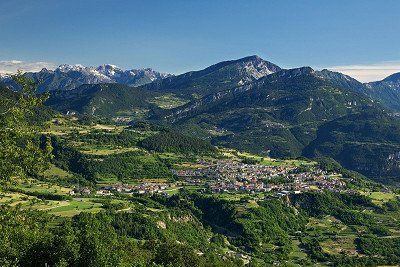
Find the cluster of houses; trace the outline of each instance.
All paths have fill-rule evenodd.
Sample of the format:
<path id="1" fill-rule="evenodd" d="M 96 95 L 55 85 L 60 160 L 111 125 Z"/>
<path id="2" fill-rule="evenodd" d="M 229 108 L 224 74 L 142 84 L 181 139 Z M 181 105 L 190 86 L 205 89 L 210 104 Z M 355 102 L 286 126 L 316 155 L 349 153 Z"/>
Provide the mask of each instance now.
<path id="1" fill-rule="evenodd" d="M 155 183 L 142 183 L 137 185 L 121 184 L 116 184 L 102 187 L 101 189 L 97 190 L 96 194 L 99 195 L 105 195 L 117 193 L 134 194 L 157 194 L 157 193 L 161 194 L 165 193 L 165 190 L 169 188 L 174 186 L 173 184 Z"/>
<path id="2" fill-rule="evenodd" d="M 286 175 L 289 171 L 294 169 L 294 167 L 276 166 L 267 166 L 259 164 L 246 164 L 239 161 L 229 160 L 218 160 L 212 163 L 211 162 L 199 161 L 197 165 L 202 166 L 194 169 L 174 170 L 173 169 L 173 173 L 177 176 L 181 178 L 193 177 L 213 179 L 214 180 L 220 178 L 220 179 L 239 180 L 243 179 L 248 180 L 257 180 L 261 179 L 278 177 Z"/>
<path id="3" fill-rule="evenodd" d="M 90 195 L 92 192 L 90 188 L 86 187 L 77 187 L 75 188 L 69 192 L 69 195 L 73 196 L 78 195 Z"/>
<path id="4" fill-rule="evenodd" d="M 216 193 L 227 192 L 247 192 L 252 193 L 272 191 L 279 195 L 284 195 L 290 193 L 299 193 L 311 190 L 319 190 L 342 191 L 346 186 L 345 182 L 337 175 L 325 172 L 315 167 L 310 171 L 303 171 L 293 166 L 267 166 L 259 164 L 246 164 L 238 161 L 230 160 L 219 160 L 213 163 L 199 164 L 200 167 L 194 169 L 180 170 L 173 171 L 175 175 L 184 180 L 187 184 L 196 185 L 204 184 L 206 188 Z"/>
<path id="5" fill-rule="evenodd" d="M 89 195 L 94 194 L 100 196 L 109 196 L 120 193 L 129 194 L 165 194 L 165 190 L 169 188 L 174 187 L 174 184 L 148 183 L 143 183 L 138 185 L 122 184 L 117 184 L 105 186 L 100 188 L 95 191 L 93 191 L 87 187 L 77 187 L 70 191 L 69 195 Z"/>

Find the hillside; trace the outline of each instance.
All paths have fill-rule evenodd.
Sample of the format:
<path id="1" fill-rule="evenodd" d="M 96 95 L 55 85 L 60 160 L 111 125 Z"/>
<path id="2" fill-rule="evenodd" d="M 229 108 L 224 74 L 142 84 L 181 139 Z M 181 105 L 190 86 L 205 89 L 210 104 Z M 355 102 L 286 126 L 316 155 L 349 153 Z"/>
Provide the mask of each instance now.
<path id="1" fill-rule="evenodd" d="M 83 85 L 74 90 L 53 92 L 46 104 L 47 105 L 55 109 L 64 113 L 76 113 L 88 114 L 101 117 L 115 117 L 119 115 L 122 116 L 135 117 L 139 118 L 146 115 L 150 108 L 156 108 L 156 105 L 148 102 L 148 100 L 153 99 L 157 94 L 141 89 L 119 84 L 99 84 L 95 85 Z"/>
<path id="2" fill-rule="evenodd" d="M 316 139 L 311 142 L 303 151 L 304 155 L 310 157 L 328 156 L 336 159 L 345 167 L 356 171 L 383 183 L 390 183 L 400 185 L 400 159 L 399 155 L 400 149 L 400 120 L 391 117 L 384 113 L 380 113 L 373 110 L 358 113 L 345 116 L 323 124 L 318 127 Z"/>
<path id="3" fill-rule="evenodd" d="M 330 83 L 318 77 L 311 68 L 305 67 L 300 69 L 284 70 L 265 77 L 253 83 L 217 93 L 192 102 L 167 112 L 163 114 L 164 120 L 187 126 L 195 124 L 202 125 L 202 132 L 213 132 L 213 129 L 218 129 L 213 138 L 216 143 L 231 144 L 239 145 L 241 148 L 261 152 L 269 149 L 274 156 L 295 156 L 300 154 L 301 147 L 311 141 L 315 136 L 317 124 L 334 119 L 359 110 L 373 104 L 370 100 L 349 90 L 335 87 Z"/>

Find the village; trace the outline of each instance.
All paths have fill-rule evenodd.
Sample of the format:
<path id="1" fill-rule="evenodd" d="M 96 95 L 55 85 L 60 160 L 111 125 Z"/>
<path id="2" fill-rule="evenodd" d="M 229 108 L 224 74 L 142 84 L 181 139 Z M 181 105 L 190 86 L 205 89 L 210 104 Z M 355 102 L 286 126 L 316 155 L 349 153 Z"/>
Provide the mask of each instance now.
<path id="1" fill-rule="evenodd" d="M 274 192 L 278 195 L 282 195 L 292 193 L 300 193 L 311 190 L 318 190 L 341 191 L 345 190 L 346 184 L 339 175 L 332 173 L 328 173 L 315 167 L 310 168 L 310 170 L 304 171 L 297 167 L 291 166 L 267 166 L 260 164 L 247 164 L 239 161 L 227 160 L 219 160 L 214 163 L 199 161 L 198 163 L 203 166 L 193 169 L 179 170 L 175 170 L 174 174 L 180 179 L 191 185 L 203 185 L 213 193 L 230 192 L 245 192 L 249 193 L 266 192 Z"/>
<path id="2" fill-rule="evenodd" d="M 131 194 L 129 195 L 138 194 L 168 194 L 164 191 L 167 189 L 175 188 L 175 183 L 142 183 L 135 185 L 128 184 L 124 184 L 120 183 L 121 184 L 115 184 L 111 185 L 103 186 L 94 191 L 87 187 L 77 187 L 70 191 L 69 195 L 91 195 L 93 194 L 97 196 L 111 196 L 117 194 Z"/>
<path id="3" fill-rule="evenodd" d="M 215 194 L 220 193 L 269 193 L 276 196 L 282 196 L 293 193 L 298 194 L 312 190 L 317 191 L 327 190 L 337 192 L 346 190 L 346 184 L 339 174 L 329 173 L 320 169 L 315 166 L 305 169 L 299 167 L 282 165 L 274 166 L 270 166 L 259 164 L 249 164 L 234 160 L 225 160 L 206 161 L 200 160 L 196 163 L 195 168 L 175 169 L 171 170 L 175 177 L 175 181 L 161 183 L 151 182 L 146 182 L 135 184 L 116 184 L 101 186 L 94 191 L 86 187 L 78 187 L 71 191 L 70 195 L 78 194 L 83 195 L 94 194 L 98 196 L 108 196 L 118 194 L 129 194 L 133 195 L 148 194 L 160 194 L 169 195 L 171 192 L 180 188 L 188 187 L 195 188 L 199 191 Z"/>

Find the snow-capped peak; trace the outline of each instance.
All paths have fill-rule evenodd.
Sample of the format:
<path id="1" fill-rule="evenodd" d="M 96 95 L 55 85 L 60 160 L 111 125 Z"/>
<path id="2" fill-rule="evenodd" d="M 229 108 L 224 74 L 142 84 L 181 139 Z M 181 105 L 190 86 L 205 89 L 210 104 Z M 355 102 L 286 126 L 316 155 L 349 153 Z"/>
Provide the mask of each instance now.
<path id="1" fill-rule="evenodd" d="M 69 65 L 71 64 L 63 64 L 58 67 L 55 69 L 61 72 L 79 71 L 81 71 L 86 68 L 83 65 L 79 64 Z"/>
<path id="2" fill-rule="evenodd" d="M 65 90 L 70 90 L 78 87 L 83 84 L 117 83 L 132 86 L 138 86 L 146 84 L 156 80 L 171 76 L 170 74 L 160 73 L 151 69 L 138 69 L 124 70 L 112 64 L 104 64 L 97 67 L 86 66 L 79 64 L 62 64 L 54 70 L 43 69 L 38 72 L 28 74 L 37 81 L 44 80 L 47 82 L 41 84 L 40 91 Z M 3 74 L 0 78 L 1 81 L 5 81 L 6 77 Z"/>
<path id="3" fill-rule="evenodd" d="M 124 72 L 124 71 L 115 65 L 108 64 L 104 64 L 96 68 L 96 72 L 97 71 L 100 73 L 109 77 L 113 77 L 117 75 L 118 75 L 118 77 L 122 75 L 120 74 Z"/>

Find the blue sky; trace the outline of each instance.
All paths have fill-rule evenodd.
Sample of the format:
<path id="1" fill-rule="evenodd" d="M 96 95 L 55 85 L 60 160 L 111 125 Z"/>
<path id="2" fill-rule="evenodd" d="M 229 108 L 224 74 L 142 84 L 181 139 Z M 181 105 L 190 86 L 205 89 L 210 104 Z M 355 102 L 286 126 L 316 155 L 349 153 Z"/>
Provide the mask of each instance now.
<path id="1" fill-rule="evenodd" d="M 200 69 L 220 61 L 256 54 L 283 67 L 295 67 L 307 65 L 317 68 L 328 67 L 338 70 L 368 70 L 372 76 L 382 70 L 390 72 L 400 68 L 400 1 L 394 0 L 371 1 L 367 0 L 308 0 L 285 0 L 267 1 L 245 0 L 241 1 L 231 0 L 194 1 L 186 0 L 143 1 L 45 0 L 0 0 L 0 61 L 9 63 L 22 61 L 33 66 L 51 65 L 63 63 L 90 65 L 99 65 L 105 63 L 115 64 L 123 68 L 151 67 L 164 72 L 179 73 L 190 70 Z"/>

